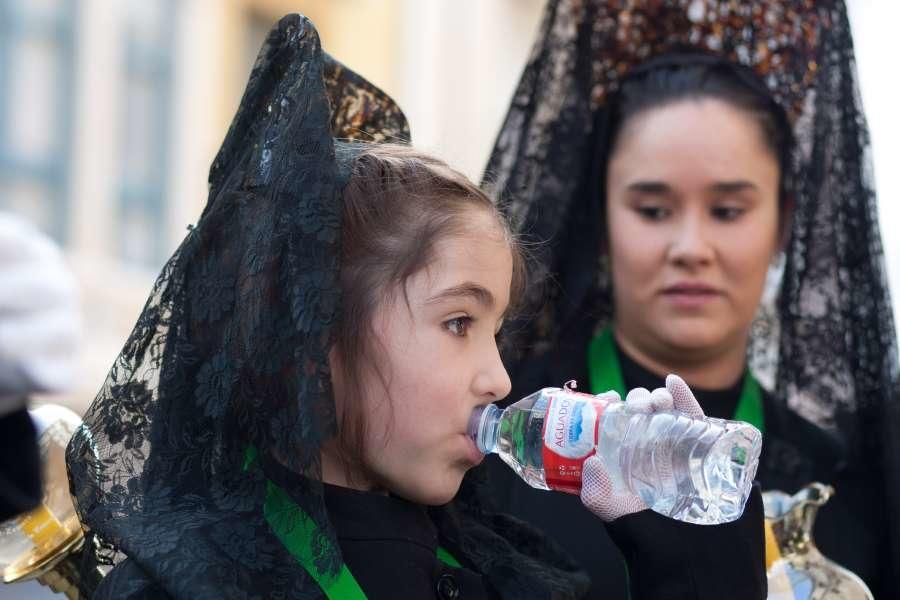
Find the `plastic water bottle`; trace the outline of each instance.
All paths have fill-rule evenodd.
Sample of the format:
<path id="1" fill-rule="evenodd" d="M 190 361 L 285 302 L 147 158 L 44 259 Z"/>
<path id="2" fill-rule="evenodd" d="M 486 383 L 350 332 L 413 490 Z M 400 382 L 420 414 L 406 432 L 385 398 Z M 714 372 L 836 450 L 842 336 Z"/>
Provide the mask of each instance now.
<path id="1" fill-rule="evenodd" d="M 543 388 L 502 410 L 493 404 L 475 410 L 469 423 L 469 432 L 482 453 L 496 453 L 525 481 L 534 488 L 580 493 L 582 464 L 595 453 L 601 457 L 616 491 L 635 493 L 652 510 L 675 519 L 695 524 L 716 524 L 730 522 L 740 517 L 750 493 L 761 450 L 761 433 L 748 423 L 712 418 L 691 418 L 677 411 L 663 411 L 647 414 L 629 410 L 624 402 L 614 401 L 561 388 Z"/>

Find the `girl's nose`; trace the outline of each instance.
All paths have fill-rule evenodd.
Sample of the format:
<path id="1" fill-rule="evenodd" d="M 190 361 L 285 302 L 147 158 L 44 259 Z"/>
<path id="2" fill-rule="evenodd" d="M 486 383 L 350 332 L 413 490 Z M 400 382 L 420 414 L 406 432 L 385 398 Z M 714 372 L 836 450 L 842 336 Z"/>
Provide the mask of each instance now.
<path id="1" fill-rule="evenodd" d="M 511 392 L 511 380 L 502 362 L 498 348 L 493 343 L 493 347 L 480 366 L 473 382 L 473 392 L 478 398 L 491 402 L 505 398 Z"/>

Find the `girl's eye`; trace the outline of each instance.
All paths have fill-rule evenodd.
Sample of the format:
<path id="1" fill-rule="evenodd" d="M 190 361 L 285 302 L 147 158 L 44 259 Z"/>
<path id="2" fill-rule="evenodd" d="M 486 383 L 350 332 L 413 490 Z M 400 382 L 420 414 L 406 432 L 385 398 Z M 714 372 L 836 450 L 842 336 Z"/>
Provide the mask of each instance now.
<path id="1" fill-rule="evenodd" d="M 722 221 L 734 221 L 744 214 L 745 209 L 741 207 L 729 206 L 718 206 L 712 208 L 712 216 L 716 219 Z"/>
<path id="2" fill-rule="evenodd" d="M 471 317 L 465 316 L 457 317 L 444 322 L 444 325 L 452 335 L 459 337 L 465 337 L 473 320 Z"/>
<path id="3" fill-rule="evenodd" d="M 649 221 L 661 221 L 667 217 L 672 213 L 669 209 L 662 206 L 645 205 L 636 207 L 636 210 L 640 216 Z"/>

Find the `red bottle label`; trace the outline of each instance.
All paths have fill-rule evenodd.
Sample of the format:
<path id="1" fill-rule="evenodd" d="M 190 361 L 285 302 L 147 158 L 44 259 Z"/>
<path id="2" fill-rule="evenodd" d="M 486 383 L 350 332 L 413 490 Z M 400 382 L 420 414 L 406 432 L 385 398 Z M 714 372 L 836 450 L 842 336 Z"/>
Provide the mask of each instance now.
<path id="1" fill-rule="evenodd" d="M 546 483 L 551 489 L 576 494 L 580 493 L 582 482 L 582 468 L 584 461 L 595 453 L 599 438 L 600 418 L 606 405 L 593 396 L 565 389 L 548 392 L 550 398 L 544 423 L 542 456 Z"/>

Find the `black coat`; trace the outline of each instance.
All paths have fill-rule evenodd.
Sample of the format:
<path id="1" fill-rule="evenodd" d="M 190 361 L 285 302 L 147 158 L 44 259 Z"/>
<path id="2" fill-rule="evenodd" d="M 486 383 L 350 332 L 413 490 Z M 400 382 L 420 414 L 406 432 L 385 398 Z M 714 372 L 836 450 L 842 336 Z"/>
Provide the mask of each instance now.
<path id="1" fill-rule="evenodd" d="M 465 565 L 460 568 L 449 567 L 436 558 L 437 544 L 445 544 L 423 508 L 399 499 L 336 488 L 326 490 L 326 501 L 337 532 L 346 563 L 370 599 L 409 598 L 498 598 L 479 574 L 479 565 Z M 611 534 L 623 552 L 630 557 L 638 587 L 633 592 L 633 599 L 721 598 L 730 587 L 711 588 L 708 568 L 725 547 L 734 562 L 745 567 L 739 571 L 732 568 L 731 577 L 757 590 L 764 589 L 762 515 L 761 497 L 755 493 L 752 505 L 740 521 L 723 527 L 696 527 L 670 520 L 648 510 L 619 519 L 611 529 Z M 684 536 L 702 553 L 689 557 L 657 544 L 658 535 Z M 568 513 L 558 513 L 557 518 L 568 519 Z M 529 598 L 527 590 L 516 598 Z M 535 591 L 535 597 L 544 597 L 544 593 Z M 745 568 L 759 563 L 760 569 Z M 691 577 L 684 577 L 685 568 L 689 570 Z"/>
<path id="2" fill-rule="evenodd" d="M 438 542 L 437 530 L 423 507 L 392 497 L 326 485 L 325 497 L 331 519 L 336 531 L 345 563 L 370 600 L 400 598 L 434 598 L 438 599 L 469 598 L 476 600 L 492 598 L 485 586 L 479 573 L 469 568 L 455 568 L 444 563 L 436 557 Z M 103 581 L 94 598 L 102 600 L 124 599 L 137 600 L 168 597 L 135 562 L 126 560 L 110 572 Z"/>
<path id="3" fill-rule="evenodd" d="M 499 598 L 479 572 L 479 565 L 450 566 L 437 558 L 437 546 L 445 545 L 428 511 L 422 507 L 398 498 L 326 486 L 325 498 L 346 564 L 370 600 L 403 598 L 476 599 Z M 619 519 L 609 530 L 629 559 L 637 585 L 633 590 L 633 599 L 732 598 L 762 598 L 765 583 L 762 571 L 762 512 L 760 496 L 756 492 L 742 519 L 729 525 L 714 527 L 692 526 L 670 520 L 650 511 L 645 511 Z M 126 560 L 111 571 L 94 596 L 95 600 L 145 600 L 168 597 L 134 561 Z M 720 577 L 713 576 L 709 567 L 722 562 L 722 549 L 728 549 L 731 583 L 725 588 Z M 737 596 L 730 593 L 734 581 L 759 593 Z M 679 548 L 658 544 L 659 537 L 685 539 L 685 545 Z M 516 595 L 516 600 L 546 596 L 543 591 L 534 590 L 533 597 L 525 590 Z M 681 552 L 684 547 L 694 548 L 696 553 Z M 554 552 L 553 547 L 540 549 L 542 553 Z M 572 516 L 563 512 L 561 518 Z"/>
<path id="4" fill-rule="evenodd" d="M 608 525 L 589 512 L 575 495 L 537 490 L 529 487 L 498 460 L 491 460 L 486 466 L 492 482 L 492 491 L 511 513 L 538 527 L 574 557 L 589 574 L 592 582 L 587 598 L 607 600 L 627 599 L 629 587 L 631 600 L 716 600 L 726 598 L 733 600 L 761 600 L 767 593 L 764 564 L 763 506 L 759 490 L 755 488 L 741 518 L 731 523 L 713 526 L 692 525 L 673 520 L 648 510 L 620 518 Z"/>
<path id="5" fill-rule="evenodd" d="M 427 510 L 399 498 L 326 486 L 325 497 L 345 562 L 370 600 L 399 598 L 476 599 L 500 598 L 479 573 L 479 565 L 450 566 L 437 558 L 437 547 L 444 544 Z M 632 590 L 634 600 L 666 599 L 761 598 L 765 596 L 765 578 L 762 568 L 762 505 L 759 493 L 755 492 L 743 517 L 734 523 L 713 527 L 692 526 L 665 518 L 648 510 L 619 519 L 610 528 L 611 536 L 629 559 L 635 584 Z M 125 560 L 108 574 L 94 596 L 95 600 L 140 600 L 169 597 L 133 560 Z M 560 519 L 582 519 L 593 525 L 601 522 L 580 505 L 571 513 L 558 513 Z M 514 598 L 546 597 L 546 592 L 523 590 Z M 680 538 L 680 547 L 660 544 L 659 539 Z M 537 550 L 545 556 L 556 551 L 552 543 Z M 573 495 L 548 494 L 559 499 L 576 500 Z M 737 584 L 745 593 L 731 593 Z"/>
<path id="6" fill-rule="evenodd" d="M 763 401 L 765 428 L 757 480 L 763 490 L 779 489 L 792 494 L 813 480 L 834 485 L 837 493 L 819 512 L 813 536 L 823 554 L 862 577 L 877 597 L 888 597 L 888 582 L 881 580 L 888 569 L 883 562 L 885 539 L 883 502 L 873 492 L 875 471 L 852 466 L 840 444 L 821 429 L 785 408 L 764 392 Z M 577 497 L 531 489 L 497 459 L 488 464 L 491 493 L 498 501 L 498 507 L 538 527 L 563 546 L 590 575 L 592 582 L 589 598 L 615 600 L 627 598 L 628 575 L 622 554 L 616 546 L 614 527 L 608 528 L 584 510 Z M 569 330 L 556 350 L 536 360 L 519 363 L 512 373 L 513 391 L 508 400 L 513 401 L 543 387 L 556 386 L 573 379 L 585 385 L 588 381 L 587 350 L 594 329 L 586 325 Z M 729 565 L 727 546 L 713 542 L 711 552 L 701 537 L 692 538 L 693 528 L 686 532 L 673 528 L 660 531 L 659 545 L 696 556 L 696 570 L 705 570 L 699 559 L 710 560 L 703 584 L 713 587 L 740 581 L 739 565 Z M 622 355 L 623 376 L 627 389 L 664 387 L 664 379 L 643 369 Z M 744 591 L 737 583 L 732 583 L 732 591 L 722 597 L 737 598 L 762 596 L 735 595 Z M 730 413 L 708 415 L 731 419 L 733 408 Z M 552 517 L 558 514 L 568 514 L 564 522 Z M 697 397 L 704 405 L 702 392 Z M 630 557 L 628 568 L 634 571 Z"/>

